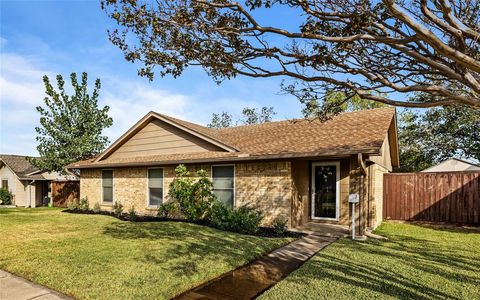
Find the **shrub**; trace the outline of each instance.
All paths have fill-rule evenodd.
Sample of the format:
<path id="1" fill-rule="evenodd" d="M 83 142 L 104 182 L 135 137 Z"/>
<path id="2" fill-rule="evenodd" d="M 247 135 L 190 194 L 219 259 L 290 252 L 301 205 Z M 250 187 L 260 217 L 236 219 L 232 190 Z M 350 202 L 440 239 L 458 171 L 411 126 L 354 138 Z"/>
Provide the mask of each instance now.
<path id="1" fill-rule="evenodd" d="M 100 212 L 101 210 L 100 204 L 97 202 L 96 202 L 93 207 L 93 211 L 96 213 Z"/>
<path id="2" fill-rule="evenodd" d="M 124 208 L 122 204 L 120 202 L 116 201 L 115 202 L 113 206 L 113 209 L 114 213 L 118 215 L 122 214 Z"/>
<path id="3" fill-rule="evenodd" d="M 179 204 L 177 201 L 170 201 L 159 206 L 157 216 L 164 218 L 174 218 L 179 216 L 180 215 L 180 211 Z"/>
<path id="4" fill-rule="evenodd" d="M 79 204 L 78 203 L 78 208 L 81 210 L 87 210 L 89 209 L 89 205 L 88 198 L 86 197 L 82 198 L 81 197 Z"/>
<path id="5" fill-rule="evenodd" d="M 8 205 L 12 204 L 12 200 L 13 196 L 8 190 L 4 188 L 0 188 L 0 205 Z"/>
<path id="6" fill-rule="evenodd" d="M 70 210 L 75 210 L 79 209 L 79 202 L 77 198 L 74 198 L 72 201 L 67 204 L 67 208 Z"/>
<path id="7" fill-rule="evenodd" d="M 128 211 L 128 215 L 130 220 L 135 220 L 137 217 L 138 216 L 135 210 L 135 208 L 133 205 Z"/>
<path id="8" fill-rule="evenodd" d="M 239 208 L 230 208 L 221 202 L 215 201 L 207 216 L 207 221 L 210 226 L 220 229 L 245 234 L 254 234 L 258 232 L 260 224 L 263 218 L 262 214 L 258 211 L 251 207 L 244 206 Z"/>
<path id="9" fill-rule="evenodd" d="M 287 226 L 288 220 L 288 219 L 282 216 L 279 216 L 274 219 L 272 223 L 272 226 L 274 230 L 275 234 L 279 235 L 283 235 L 287 232 L 288 228 Z"/>
<path id="10" fill-rule="evenodd" d="M 185 218 L 189 220 L 195 221 L 203 219 L 210 209 L 215 197 L 212 190 L 212 182 L 208 179 L 204 170 L 200 170 L 195 173 L 195 179 L 190 173 L 184 165 L 180 165 L 175 168 L 176 177 L 170 185 L 169 188 L 169 194 L 172 199 L 178 202 L 180 211 Z"/>

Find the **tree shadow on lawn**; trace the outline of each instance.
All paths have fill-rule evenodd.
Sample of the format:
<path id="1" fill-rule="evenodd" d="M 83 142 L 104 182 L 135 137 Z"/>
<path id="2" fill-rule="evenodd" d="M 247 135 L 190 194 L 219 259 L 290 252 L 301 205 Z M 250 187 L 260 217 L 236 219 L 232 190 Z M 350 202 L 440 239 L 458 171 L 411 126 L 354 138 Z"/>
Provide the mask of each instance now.
<path id="1" fill-rule="evenodd" d="M 293 281 L 299 284 L 307 286 L 312 283 L 309 279 L 313 280 L 321 278 L 327 281 L 335 281 L 345 288 L 345 286 L 350 285 L 369 290 L 400 299 L 420 299 L 424 300 L 433 298 L 452 299 L 461 300 L 461 298 L 444 293 L 416 281 L 415 278 L 408 278 L 398 273 L 394 269 L 390 271 L 381 266 L 375 266 L 367 262 L 363 263 L 353 262 L 347 259 L 341 259 L 336 256 L 328 255 L 323 255 L 321 261 L 317 261 L 311 262 L 310 268 L 300 276 L 293 277 Z"/>
<path id="2" fill-rule="evenodd" d="M 461 249 L 455 242 L 456 240 L 452 239 L 448 244 L 444 244 L 451 239 L 456 237 L 447 235 L 438 241 L 430 239 L 422 239 L 403 234 L 388 234 L 389 241 L 370 240 L 368 244 L 374 245 L 376 244 L 384 246 L 386 248 L 398 251 L 397 258 L 407 260 L 411 259 L 411 255 L 420 258 L 442 264 L 446 266 L 458 268 L 475 272 L 480 269 L 480 254 L 474 255 L 480 251 L 480 232 L 475 229 L 464 228 L 463 230 L 458 230 L 448 227 L 447 228 L 430 225 L 413 225 L 418 227 L 461 234 L 477 234 L 479 243 L 478 241 L 477 249 L 465 248 Z M 401 252 L 407 252 L 410 256 L 401 255 Z M 467 256 L 460 253 L 467 252 L 472 255 Z M 393 256 L 393 252 L 388 252 L 389 256 Z"/>
<path id="3" fill-rule="evenodd" d="M 218 230 L 204 226 L 180 222 L 133 223 L 129 222 L 108 224 L 104 229 L 104 234 L 119 239 L 144 239 L 171 244 L 167 251 L 160 252 L 146 253 L 144 259 L 145 262 L 163 265 L 171 272 L 178 276 L 189 276 L 199 272 L 196 262 L 205 262 L 207 258 L 212 262 L 224 263 L 231 267 L 235 267 L 244 262 L 246 263 L 260 256 L 270 249 L 268 245 L 264 241 L 268 238 L 263 238 L 232 233 Z"/>
<path id="4" fill-rule="evenodd" d="M 399 268 L 411 268 L 408 273 L 412 274 L 421 272 L 436 276 L 440 276 L 451 282 L 458 282 L 459 286 L 465 283 L 478 285 L 480 281 L 480 276 L 474 276 L 459 272 L 461 270 L 477 274 L 480 267 L 477 257 L 460 256 L 454 249 L 446 247 L 438 248 L 435 242 L 404 236 L 398 236 L 393 240 L 384 241 L 372 240 L 365 242 L 354 242 L 347 240 L 339 240 L 333 247 L 347 247 L 348 251 L 339 250 L 343 254 L 355 251 L 357 256 L 365 252 L 365 261 L 359 261 L 355 259 L 351 260 L 343 255 L 336 255 L 329 252 L 320 252 L 317 257 L 309 262 L 310 267 L 304 268 L 302 273 L 291 277 L 292 281 L 301 284 L 311 284 L 310 280 L 321 279 L 327 281 L 336 281 L 343 285 L 352 285 L 401 299 L 430 299 L 434 298 L 463 299 L 436 289 L 420 278 L 413 278 L 406 276 L 399 272 Z M 392 265 L 378 264 L 370 261 L 372 255 L 394 259 Z"/>

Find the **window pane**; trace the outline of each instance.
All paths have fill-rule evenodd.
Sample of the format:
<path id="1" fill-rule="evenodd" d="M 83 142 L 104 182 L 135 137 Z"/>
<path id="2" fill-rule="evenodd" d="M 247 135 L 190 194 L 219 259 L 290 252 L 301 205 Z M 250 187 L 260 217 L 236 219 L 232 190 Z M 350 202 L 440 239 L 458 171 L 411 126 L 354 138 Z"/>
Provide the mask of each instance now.
<path id="1" fill-rule="evenodd" d="M 233 190 L 214 190 L 214 193 L 217 197 L 217 199 L 227 205 L 227 206 L 232 208 L 233 206 L 234 197 Z"/>
<path id="2" fill-rule="evenodd" d="M 113 202 L 113 188 L 111 187 L 103 187 L 103 202 Z"/>
<path id="3" fill-rule="evenodd" d="M 163 188 L 163 169 L 148 169 L 148 177 L 149 183 L 148 181 L 148 186 L 154 188 Z"/>
<path id="4" fill-rule="evenodd" d="M 163 195 L 163 189 L 161 188 L 149 188 L 149 206 L 159 206 L 161 203 L 162 205 Z"/>
<path id="5" fill-rule="evenodd" d="M 105 187 L 113 187 L 113 170 L 102 170 L 102 185 Z"/>
<path id="6" fill-rule="evenodd" d="M 8 189 L 8 180 L 2 180 L 2 188 L 9 190 Z"/>
<path id="7" fill-rule="evenodd" d="M 212 168 L 212 174 L 213 188 L 216 189 L 233 189 L 234 185 L 234 167 L 232 166 L 215 166 L 213 167 Z"/>

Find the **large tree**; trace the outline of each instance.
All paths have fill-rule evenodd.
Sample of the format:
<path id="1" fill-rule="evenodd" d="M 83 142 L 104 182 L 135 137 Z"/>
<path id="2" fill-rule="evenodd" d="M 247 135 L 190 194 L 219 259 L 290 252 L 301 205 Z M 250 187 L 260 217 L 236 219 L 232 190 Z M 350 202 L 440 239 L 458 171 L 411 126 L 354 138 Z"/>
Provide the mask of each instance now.
<path id="1" fill-rule="evenodd" d="M 127 61 L 143 63 L 138 73 L 153 80 L 156 69 L 160 75 L 179 76 L 189 66 L 200 65 L 217 81 L 241 75 L 253 77 L 283 77 L 288 79 L 282 89 L 298 96 L 305 103 L 314 99 L 324 103 L 325 95 L 334 92 L 342 92 L 349 98 L 354 96 L 396 106 L 425 107 L 459 104 L 480 108 L 480 0 L 334 0 L 246 0 L 242 2 L 227 0 L 160 0 L 156 1 L 126 0 L 102 0 L 102 7 L 121 27 L 109 32 L 110 40 L 122 50 Z M 283 19 L 279 23 L 277 15 L 283 12 Z M 333 109 L 328 104 L 323 110 Z"/>
<path id="2" fill-rule="evenodd" d="M 36 139 L 39 143 L 37 147 L 40 157 L 32 159 L 32 163 L 42 170 L 63 172 L 66 165 L 79 160 L 89 158 L 103 150 L 109 142 L 107 137 L 102 135 L 103 129 L 111 126 L 113 121 L 108 115 L 109 107 L 105 106 L 101 108 L 97 107 L 100 87 L 100 79 L 96 79 L 92 94 L 88 94 L 87 83 L 87 73 L 83 72 L 79 83 L 76 73 L 70 75 L 73 91 L 73 95 L 68 95 L 65 89 L 65 81 L 61 75 L 56 75 L 58 91 L 53 87 L 47 75 L 43 77 L 47 95 L 44 99 L 44 107 L 38 105 L 37 110 L 40 114 L 40 126 L 35 128 L 38 135 Z"/>
<path id="3" fill-rule="evenodd" d="M 480 111 L 466 106 L 448 106 L 443 108 L 434 108 L 421 113 L 413 111 L 406 111 L 400 115 L 399 129 L 400 157 L 402 171 L 420 171 L 446 159 L 453 157 L 469 159 L 480 161 Z"/>

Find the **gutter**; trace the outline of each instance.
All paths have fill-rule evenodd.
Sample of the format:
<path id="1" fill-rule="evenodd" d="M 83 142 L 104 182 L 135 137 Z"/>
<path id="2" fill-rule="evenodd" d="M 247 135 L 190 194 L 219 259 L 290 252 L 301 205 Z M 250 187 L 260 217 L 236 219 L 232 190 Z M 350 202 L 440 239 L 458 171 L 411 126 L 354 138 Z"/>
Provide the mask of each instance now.
<path id="1" fill-rule="evenodd" d="M 128 167 L 151 166 L 200 163 L 225 162 L 237 162 L 246 161 L 271 160 L 290 159 L 299 158 L 304 159 L 321 157 L 330 158 L 342 158 L 351 157 L 351 155 L 362 154 L 360 153 L 375 155 L 379 151 L 368 149 L 366 150 L 339 152 L 322 153 L 320 152 L 298 153 L 273 154 L 259 155 L 239 154 L 236 156 L 232 156 L 212 158 L 186 159 L 179 159 L 158 161 L 138 162 L 120 162 L 108 163 L 108 161 L 102 162 L 94 162 L 82 165 L 74 163 L 67 166 L 66 169 L 87 169 L 109 167 Z"/>

